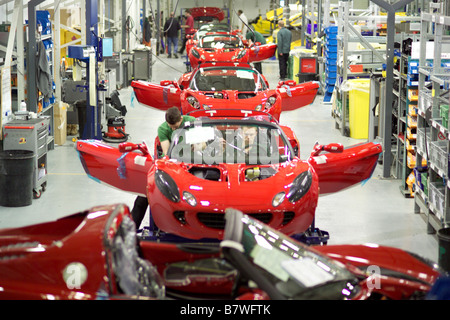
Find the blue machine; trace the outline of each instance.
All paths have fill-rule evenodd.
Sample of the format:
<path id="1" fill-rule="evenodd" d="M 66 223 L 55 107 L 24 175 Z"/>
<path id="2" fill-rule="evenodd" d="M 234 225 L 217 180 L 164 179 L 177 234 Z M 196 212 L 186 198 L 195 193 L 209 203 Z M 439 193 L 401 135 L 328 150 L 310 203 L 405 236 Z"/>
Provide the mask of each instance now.
<path id="1" fill-rule="evenodd" d="M 98 101 L 98 91 L 103 89 L 98 86 L 97 65 L 97 61 L 102 61 L 103 57 L 103 51 L 99 49 L 100 45 L 99 46 L 98 27 L 97 29 L 98 20 L 97 16 L 98 12 L 96 0 L 86 0 L 86 45 L 76 45 L 68 47 L 68 56 L 70 57 L 87 63 L 86 74 L 87 83 L 85 86 L 81 86 L 86 92 L 86 102 L 85 109 L 81 110 L 82 106 L 81 105 L 77 106 L 78 110 L 80 129 L 80 139 L 95 139 L 102 140 L 101 123 Z M 95 95 L 91 94 L 93 86 L 88 84 L 94 82 L 95 82 Z M 93 56 L 95 60 L 92 65 L 91 62 L 92 53 L 96 53 Z M 80 121 L 84 121 L 83 125 L 80 124 Z M 93 65 L 93 68 L 89 67 Z"/>

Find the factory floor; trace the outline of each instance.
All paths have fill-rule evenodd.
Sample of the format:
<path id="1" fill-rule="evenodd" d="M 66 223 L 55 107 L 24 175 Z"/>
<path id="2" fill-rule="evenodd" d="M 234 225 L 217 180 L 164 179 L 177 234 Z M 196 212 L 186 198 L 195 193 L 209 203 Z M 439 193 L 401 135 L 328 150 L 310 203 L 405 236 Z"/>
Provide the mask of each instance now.
<path id="1" fill-rule="evenodd" d="M 414 200 L 403 196 L 399 190 L 400 180 L 382 178 L 382 166 L 378 165 L 371 179 L 363 185 L 359 185 L 336 194 L 320 197 L 316 213 L 316 227 L 328 231 L 330 235 L 329 244 L 359 244 L 368 243 L 393 246 L 419 254 L 436 262 L 438 258 L 438 243 L 436 235 L 427 233 L 426 223 L 420 215 L 414 213 Z M 46 190 L 39 199 L 34 199 L 32 205 L 12 208 L 0 206 L 0 228 L 16 227 L 53 220 L 98 205 L 122 202 L 132 207 L 135 196 L 98 183 L 86 176 L 80 162 L 72 140 L 73 136 L 68 136 L 65 144 L 61 146 L 56 145 L 54 149 L 48 152 L 48 180 Z M 306 159 L 316 140 L 322 144 L 337 142 L 347 146 L 365 141 L 343 136 L 335 126 L 335 121 L 331 115 L 331 104 L 323 104 L 323 96 L 318 95 L 314 103 L 298 110 L 286 112 L 281 115 L 280 123 L 292 127 L 301 142 L 301 158 Z M 129 135 L 129 141 L 138 143 L 144 140 L 152 146 L 159 124 L 164 121 L 164 112 L 152 109 L 139 104 L 133 97 L 131 87 L 119 90 L 121 102 L 126 105 L 128 112 L 125 117 L 126 131 Z M 177 80 L 186 70 L 184 57 L 176 59 L 168 59 L 165 54 L 156 57 L 152 72 L 152 82 L 159 83 L 160 80 Z M 271 88 L 275 87 L 278 80 L 278 61 L 267 61 L 262 64 L 264 74 L 269 82 Z M 148 223 L 148 213 L 143 223 Z"/>

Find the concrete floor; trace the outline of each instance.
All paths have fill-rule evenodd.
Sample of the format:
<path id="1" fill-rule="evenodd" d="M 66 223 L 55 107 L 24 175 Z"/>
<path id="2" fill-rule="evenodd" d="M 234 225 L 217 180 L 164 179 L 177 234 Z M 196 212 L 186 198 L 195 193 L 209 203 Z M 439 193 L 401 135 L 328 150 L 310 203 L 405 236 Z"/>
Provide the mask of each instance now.
<path id="1" fill-rule="evenodd" d="M 438 244 L 436 235 L 427 234 L 426 225 L 423 219 L 413 211 L 413 199 L 405 198 L 399 191 L 400 180 L 382 178 L 382 167 L 378 166 L 370 180 L 366 183 L 338 193 L 320 198 L 316 214 L 316 226 L 331 233 L 329 244 L 349 244 L 372 243 L 396 247 L 416 253 L 437 262 L 438 252 Z M 0 207 L 0 228 L 17 227 L 56 219 L 97 205 L 121 202 L 132 208 L 135 196 L 97 183 L 86 176 L 80 162 L 72 140 L 73 136 L 69 136 L 64 146 L 57 146 L 48 153 L 48 181 L 46 191 L 29 206 L 13 208 Z M 331 115 L 331 105 L 322 103 L 323 97 L 318 95 L 314 103 L 301 109 L 283 113 L 279 122 L 293 128 L 301 143 L 301 157 L 306 158 L 316 141 L 322 144 L 338 142 L 348 146 L 362 141 L 342 136 L 335 126 L 335 122 Z M 129 141 L 138 142 L 145 141 L 152 146 L 159 124 L 164 121 L 164 112 L 141 106 L 132 96 L 131 87 L 120 90 L 121 102 L 127 106 L 128 112 L 126 116 L 126 130 L 130 135 Z M 184 58 L 170 59 L 160 55 L 153 66 L 152 81 L 157 83 L 161 80 L 177 80 L 186 69 Z M 278 80 L 278 61 L 263 62 L 263 72 L 270 84 L 271 89 L 275 87 Z M 147 216 L 143 223 L 148 221 Z"/>

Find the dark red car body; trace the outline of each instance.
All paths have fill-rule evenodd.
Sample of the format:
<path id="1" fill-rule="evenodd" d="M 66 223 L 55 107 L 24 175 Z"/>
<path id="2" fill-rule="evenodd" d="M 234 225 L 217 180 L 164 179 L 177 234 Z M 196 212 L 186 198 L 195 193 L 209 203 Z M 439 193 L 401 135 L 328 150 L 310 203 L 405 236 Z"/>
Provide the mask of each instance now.
<path id="1" fill-rule="evenodd" d="M 236 258 L 238 254 L 229 241 L 220 243 L 169 243 L 138 241 L 133 232 L 134 225 L 130 217 L 128 207 L 120 204 L 95 207 L 54 221 L 23 227 L 0 230 L 0 299 L 66 300 L 115 299 L 162 299 L 166 298 L 191 299 L 286 299 L 255 275 L 263 274 L 260 268 L 250 263 L 244 270 Z M 380 246 L 352 245 L 330 245 L 303 248 L 327 262 L 349 272 L 354 278 L 353 286 L 357 288 L 349 299 L 400 299 L 423 298 L 441 274 L 436 267 L 419 258 L 399 249 Z M 250 288 L 244 284 L 233 286 L 246 272 L 258 287 Z M 376 280 L 369 270 L 370 266 L 379 266 L 381 272 Z M 134 281 L 139 290 L 134 291 L 127 288 L 125 279 Z M 289 243 L 299 248 L 306 247 L 290 238 Z M 132 253 L 132 259 L 124 259 L 121 254 Z M 142 288 L 151 289 L 144 295 Z M 79 283 L 72 281 L 71 277 L 78 279 Z M 130 244 L 124 246 L 125 238 Z"/>

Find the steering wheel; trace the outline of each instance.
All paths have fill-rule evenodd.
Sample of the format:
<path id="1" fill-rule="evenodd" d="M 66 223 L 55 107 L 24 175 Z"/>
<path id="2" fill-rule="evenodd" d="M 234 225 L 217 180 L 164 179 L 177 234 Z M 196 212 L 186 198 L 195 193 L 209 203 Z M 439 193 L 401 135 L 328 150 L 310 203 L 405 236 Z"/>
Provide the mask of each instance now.
<path id="1" fill-rule="evenodd" d="M 211 87 L 215 89 L 215 91 L 221 91 L 225 89 L 225 85 L 220 81 L 215 81 L 213 82 Z"/>

